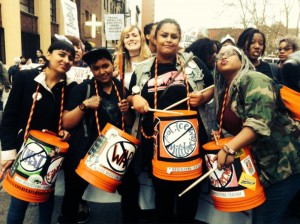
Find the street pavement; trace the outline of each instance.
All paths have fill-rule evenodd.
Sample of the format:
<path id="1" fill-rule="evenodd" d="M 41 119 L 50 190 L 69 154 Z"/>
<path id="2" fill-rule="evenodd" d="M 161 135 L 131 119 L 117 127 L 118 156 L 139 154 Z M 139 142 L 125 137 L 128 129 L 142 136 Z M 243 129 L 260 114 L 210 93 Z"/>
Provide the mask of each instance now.
<path id="1" fill-rule="evenodd" d="M 89 224 L 107 224 L 111 223 L 116 224 L 122 224 L 122 219 L 120 203 L 102 203 L 88 202 L 91 209 L 91 213 L 90 217 Z M 10 201 L 10 196 L 2 188 L 0 191 L 0 224 L 6 224 L 6 218 Z M 38 205 L 33 203 L 29 205 L 27 210 L 25 219 L 24 224 L 38 224 Z M 57 218 L 60 213 L 60 208 L 62 196 L 55 196 L 55 204 L 52 219 L 52 224 L 57 224 Z"/>

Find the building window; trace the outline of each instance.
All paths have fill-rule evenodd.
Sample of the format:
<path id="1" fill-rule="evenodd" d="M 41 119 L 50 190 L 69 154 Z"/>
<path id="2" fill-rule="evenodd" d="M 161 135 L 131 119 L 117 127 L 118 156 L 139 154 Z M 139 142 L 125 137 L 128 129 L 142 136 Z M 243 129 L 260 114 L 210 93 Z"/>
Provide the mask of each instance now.
<path id="1" fill-rule="evenodd" d="M 56 23 L 56 0 L 51 0 L 50 7 L 50 12 L 51 22 Z"/>
<path id="2" fill-rule="evenodd" d="M 31 13 L 29 14 L 34 14 L 34 0 L 20 0 L 20 7 L 22 12 Z"/>

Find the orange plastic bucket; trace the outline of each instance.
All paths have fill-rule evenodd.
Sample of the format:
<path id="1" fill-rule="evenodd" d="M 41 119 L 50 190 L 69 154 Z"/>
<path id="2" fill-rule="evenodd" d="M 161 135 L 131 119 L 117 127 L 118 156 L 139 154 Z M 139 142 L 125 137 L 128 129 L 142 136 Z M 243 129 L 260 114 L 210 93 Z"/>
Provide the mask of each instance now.
<path id="1" fill-rule="evenodd" d="M 65 153 L 66 153 L 69 147 L 68 143 L 61 141 L 58 137 L 51 133 L 35 130 L 31 130 L 27 139 L 23 145 L 14 162 L 9 173 L 6 176 L 3 182 L 3 187 L 8 194 L 25 201 L 38 203 L 47 201 L 54 189 L 54 184 L 63 161 Z"/>
<path id="2" fill-rule="evenodd" d="M 141 142 L 130 135 L 112 125 L 107 123 L 100 135 L 93 144 L 84 158 L 80 161 L 79 165 L 76 170 L 77 174 L 88 182 L 96 187 L 101 189 L 107 192 L 114 193 L 121 182 L 121 180 L 135 154 L 137 147 Z"/>
<path id="3" fill-rule="evenodd" d="M 152 158 L 153 175 L 161 179 L 174 181 L 189 180 L 201 176 L 202 172 L 202 160 L 200 157 L 198 137 L 198 124 L 197 113 L 196 111 L 182 110 L 172 110 L 173 112 L 177 112 L 181 114 L 154 112 L 154 130 L 155 134 L 154 145 L 155 150 L 153 160 Z"/>
<path id="4" fill-rule="evenodd" d="M 260 205 L 266 200 L 263 187 L 260 182 L 258 176 L 250 150 L 250 146 L 246 147 L 241 149 L 239 153 L 235 157 L 234 163 L 228 168 L 214 171 L 209 177 L 212 190 L 211 191 L 211 196 L 213 200 L 215 208 L 221 211 L 228 212 L 237 212 L 251 209 Z M 211 170 L 216 164 L 213 164 L 212 160 L 219 151 L 232 137 L 228 138 L 218 140 L 219 145 L 214 141 L 208 143 L 203 146 L 206 164 L 208 169 Z M 217 161 L 213 162 L 217 163 Z"/>

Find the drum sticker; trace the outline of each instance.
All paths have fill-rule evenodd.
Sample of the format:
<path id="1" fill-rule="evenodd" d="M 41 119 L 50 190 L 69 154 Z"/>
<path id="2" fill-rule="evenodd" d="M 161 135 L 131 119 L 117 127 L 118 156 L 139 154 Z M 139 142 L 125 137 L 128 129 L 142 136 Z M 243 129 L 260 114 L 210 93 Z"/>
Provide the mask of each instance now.
<path id="1" fill-rule="evenodd" d="M 198 143 L 197 135 L 197 131 L 193 125 L 192 123 L 187 120 L 179 120 L 171 123 L 166 126 L 163 132 L 162 137 L 163 142 L 162 142 L 165 150 L 168 154 L 170 156 L 177 159 L 180 158 L 187 158 L 193 155 L 193 154 L 197 148 L 197 141 Z"/>
<path id="2" fill-rule="evenodd" d="M 256 190 L 256 178 L 244 172 L 242 172 L 239 182 L 240 185 L 252 190 Z"/>
<path id="3" fill-rule="evenodd" d="M 225 188 L 233 187 L 237 187 L 238 185 L 237 177 L 235 169 L 233 165 L 229 166 L 231 167 L 227 167 L 221 170 L 218 170 L 218 169 L 211 174 L 210 174 L 209 178 L 212 186 L 216 188 L 220 188 L 227 187 Z M 205 159 L 207 168 L 209 169 L 213 169 L 211 168 L 217 166 L 217 161 L 214 161 L 213 163 L 212 159 L 217 155 L 213 154 L 206 154 Z"/>
<path id="4" fill-rule="evenodd" d="M 29 176 L 30 175 L 37 172 L 42 170 L 43 166 L 46 164 L 48 157 L 48 152 L 46 148 L 39 144 L 33 141 L 27 140 L 30 141 L 28 144 L 26 144 L 19 158 L 19 161 L 20 165 L 18 168 L 21 172 Z"/>
<path id="5" fill-rule="evenodd" d="M 59 156 L 57 156 L 53 159 L 52 159 L 51 163 L 47 171 L 47 175 L 44 178 L 45 183 L 48 184 L 53 185 L 51 184 L 55 183 L 56 177 L 57 179 L 58 172 L 60 169 L 62 165 L 63 159 L 63 157 Z"/>
<path id="6" fill-rule="evenodd" d="M 103 173 L 103 167 L 107 168 L 105 173 L 107 176 L 107 171 L 112 171 L 116 173 L 123 174 L 127 169 L 135 153 L 136 149 L 135 145 L 130 142 L 118 134 L 118 133 L 115 129 L 111 129 L 103 136 L 99 137 L 89 151 L 89 156 L 86 161 L 86 165 L 92 169 Z M 116 178 L 115 174 L 111 174 Z"/>
<path id="7" fill-rule="evenodd" d="M 245 198 L 245 191 L 243 190 L 233 191 L 229 192 L 221 191 L 211 190 L 211 194 L 216 197 L 221 198 Z"/>
<path id="8" fill-rule="evenodd" d="M 248 155 L 247 157 L 242 160 L 241 161 L 242 166 L 244 171 L 249 175 L 253 176 L 255 172 L 255 168 L 250 156 Z"/>

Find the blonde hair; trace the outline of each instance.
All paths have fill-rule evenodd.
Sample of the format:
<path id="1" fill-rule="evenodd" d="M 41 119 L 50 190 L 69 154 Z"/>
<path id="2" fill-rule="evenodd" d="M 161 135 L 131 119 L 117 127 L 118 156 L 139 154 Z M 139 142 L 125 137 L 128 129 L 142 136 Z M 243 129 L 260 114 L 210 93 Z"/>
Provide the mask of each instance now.
<path id="1" fill-rule="evenodd" d="M 151 57 L 151 52 L 147 44 L 146 43 L 145 37 L 143 33 L 138 26 L 130 25 L 126 27 L 125 27 L 122 32 L 121 35 L 117 48 L 116 52 L 116 57 L 114 61 L 114 65 L 115 71 L 119 71 L 119 66 L 118 68 L 119 62 L 119 58 L 117 55 L 122 54 L 124 51 L 125 53 L 125 62 L 126 60 L 125 68 L 125 72 L 129 72 L 132 71 L 132 66 L 130 56 L 128 51 L 125 47 L 124 40 L 126 35 L 130 32 L 136 28 L 138 30 L 141 40 L 141 47 L 139 55 L 139 61 L 142 61 L 147 59 Z"/>

